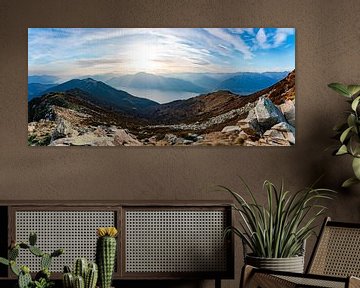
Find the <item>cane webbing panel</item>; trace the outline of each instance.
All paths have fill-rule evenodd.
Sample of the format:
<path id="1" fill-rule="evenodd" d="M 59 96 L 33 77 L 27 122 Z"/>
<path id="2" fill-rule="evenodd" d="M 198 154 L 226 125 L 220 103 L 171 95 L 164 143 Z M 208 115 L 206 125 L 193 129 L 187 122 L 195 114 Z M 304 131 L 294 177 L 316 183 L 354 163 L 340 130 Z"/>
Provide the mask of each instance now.
<path id="1" fill-rule="evenodd" d="M 223 232 L 226 226 L 226 217 L 224 211 L 211 211 L 199 210 L 194 211 L 188 210 L 148 210 L 126 211 L 125 214 L 125 258 L 125 272 L 141 272 L 145 273 L 158 272 L 221 272 L 226 271 L 227 267 L 225 246 L 223 238 Z"/>
<path id="2" fill-rule="evenodd" d="M 343 282 L 327 280 L 322 279 L 310 278 L 306 278 L 291 276 L 276 276 L 282 279 L 286 280 L 297 285 L 293 287 L 312 287 L 333 288 L 344 288 L 346 287 L 345 282 L 345 278 Z"/>
<path id="3" fill-rule="evenodd" d="M 326 226 L 324 230 L 313 262 L 309 272 L 315 274 L 337 276 L 353 276 L 360 277 L 360 228 L 340 227 Z"/>
<path id="4" fill-rule="evenodd" d="M 59 248 L 64 248 L 65 253 L 59 257 L 54 258 L 50 270 L 53 272 L 62 272 L 64 265 L 72 266 L 75 258 L 84 257 L 91 261 L 95 261 L 96 241 L 96 228 L 106 226 L 115 226 L 115 211 L 16 211 L 16 242 L 24 241 L 28 243 L 29 233 L 33 231 L 37 233 L 37 246 L 47 253 L 50 253 Z M 39 271 L 40 267 L 40 258 L 33 255 L 28 251 L 21 250 L 18 259 L 18 263 L 28 265 L 31 271 Z"/>

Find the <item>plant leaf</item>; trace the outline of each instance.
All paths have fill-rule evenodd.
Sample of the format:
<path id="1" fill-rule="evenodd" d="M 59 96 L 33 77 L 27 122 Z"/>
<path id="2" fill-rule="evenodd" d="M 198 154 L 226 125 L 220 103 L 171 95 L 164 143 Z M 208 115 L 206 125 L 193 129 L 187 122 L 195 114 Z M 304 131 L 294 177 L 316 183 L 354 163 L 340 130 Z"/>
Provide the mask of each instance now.
<path id="1" fill-rule="evenodd" d="M 353 185 L 360 183 L 360 180 L 355 177 L 352 177 L 343 182 L 342 187 L 347 188 Z"/>
<path id="2" fill-rule="evenodd" d="M 357 96 L 360 92 L 360 85 L 348 85 L 347 88 L 348 91 L 351 96 Z"/>
<path id="3" fill-rule="evenodd" d="M 348 150 L 346 145 L 342 145 L 337 151 L 335 155 L 343 155 L 348 153 Z"/>
<path id="4" fill-rule="evenodd" d="M 356 177 L 356 178 L 360 180 L 360 158 L 356 158 L 356 156 L 353 160 L 352 165 L 353 170 Z"/>
<path id="5" fill-rule="evenodd" d="M 360 96 L 356 97 L 352 102 L 351 107 L 353 111 L 357 111 L 357 108 L 360 100 Z"/>
<path id="6" fill-rule="evenodd" d="M 343 96 L 350 98 L 351 96 L 351 94 L 349 93 L 347 85 L 346 85 L 339 83 L 332 83 L 327 86 Z"/>
<path id="7" fill-rule="evenodd" d="M 345 143 L 344 142 L 346 139 L 348 135 L 352 128 L 353 127 L 349 127 L 341 134 L 340 139 L 341 143 Z"/>
<path id="8" fill-rule="evenodd" d="M 0 263 L 5 265 L 9 265 L 9 260 L 2 257 L 0 257 Z"/>

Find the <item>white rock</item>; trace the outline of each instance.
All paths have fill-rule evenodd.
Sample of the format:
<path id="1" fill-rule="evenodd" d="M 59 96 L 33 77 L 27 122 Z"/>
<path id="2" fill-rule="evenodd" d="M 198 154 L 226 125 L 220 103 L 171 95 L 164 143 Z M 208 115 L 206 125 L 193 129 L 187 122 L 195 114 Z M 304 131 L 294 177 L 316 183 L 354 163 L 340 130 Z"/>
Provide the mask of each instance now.
<path id="1" fill-rule="evenodd" d="M 224 133 L 240 132 L 241 130 L 242 129 L 238 126 L 227 126 L 223 128 L 221 132 Z"/>

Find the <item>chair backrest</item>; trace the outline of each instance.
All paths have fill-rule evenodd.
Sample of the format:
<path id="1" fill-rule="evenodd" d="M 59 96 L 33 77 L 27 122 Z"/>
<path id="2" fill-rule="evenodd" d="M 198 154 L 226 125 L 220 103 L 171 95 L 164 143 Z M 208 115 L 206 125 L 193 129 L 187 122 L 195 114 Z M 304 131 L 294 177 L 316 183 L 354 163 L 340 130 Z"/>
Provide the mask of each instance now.
<path id="1" fill-rule="evenodd" d="M 307 271 L 307 273 L 322 275 L 337 276 L 353 276 L 360 277 L 360 224 L 351 223 L 333 222 L 330 218 L 326 218 L 322 228 L 312 256 L 311 257 Z"/>

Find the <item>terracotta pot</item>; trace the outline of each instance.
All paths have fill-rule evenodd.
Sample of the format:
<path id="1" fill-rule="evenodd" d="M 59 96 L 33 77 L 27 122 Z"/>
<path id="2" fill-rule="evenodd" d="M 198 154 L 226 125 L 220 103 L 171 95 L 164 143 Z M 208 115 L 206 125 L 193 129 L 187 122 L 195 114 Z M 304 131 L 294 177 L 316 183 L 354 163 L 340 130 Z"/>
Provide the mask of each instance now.
<path id="1" fill-rule="evenodd" d="M 298 256 L 286 258 L 269 258 L 257 257 L 249 255 L 246 255 L 245 259 L 245 263 L 252 266 L 264 269 L 279 271 L 293 272 L 302 273 L 304 272 L 304 256 Z"/>

